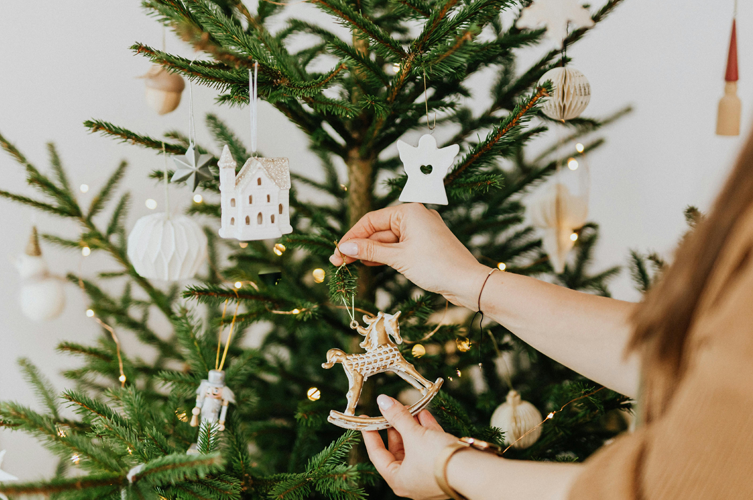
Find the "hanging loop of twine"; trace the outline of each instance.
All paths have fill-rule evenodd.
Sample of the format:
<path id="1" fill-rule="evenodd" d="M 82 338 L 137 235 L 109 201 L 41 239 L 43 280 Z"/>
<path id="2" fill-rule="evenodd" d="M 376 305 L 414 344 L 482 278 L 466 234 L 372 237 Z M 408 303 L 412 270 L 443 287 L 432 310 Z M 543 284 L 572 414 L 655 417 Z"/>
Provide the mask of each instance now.
<path id="1" fill-rule="evenodd" d="M 433 123 L 434 124 L 430 125 L 429 118 L 428 95 L 427 90 L 426 73 L 425 68 L 421 68 L 423 69 L 423 77 L 424 93 L 425 99 L 426 119 L 428 128 L 433 131 L 436 127 L 436 110 L 434 113 L 434 118 Z"/>
<path id="2" fill-rule="evenodd" d="M 253 155 L 256 156 L 257 148 L 258 116 L 258 62 L 254 62 L 254 67 L 253 72 L 249 68 L 249 96 L 251 132 L 251 147 Z"/>

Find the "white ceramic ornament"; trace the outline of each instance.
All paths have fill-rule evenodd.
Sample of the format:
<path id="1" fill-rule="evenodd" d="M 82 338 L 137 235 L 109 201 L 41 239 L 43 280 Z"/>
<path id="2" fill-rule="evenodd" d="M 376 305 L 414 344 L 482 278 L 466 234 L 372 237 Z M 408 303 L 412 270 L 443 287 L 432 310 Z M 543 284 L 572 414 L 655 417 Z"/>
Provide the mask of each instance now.
<path id="1" fill-rule="evenodd" d="M 414 147 L 398 139 L 397 144 L 400 159 L 403 163 L 408 179 L 399 199 L 403 202 L 413 202 L 443 205 L 448 204 L 444 183 L 444 178 L 453 162 L 459 151 L 459 145 L 451 145 L 441 149 L 437 149 L 437 143 L 433 136 L 426 134 L 419 139 L 418 147 Z"/>
<path id="2" fill-rule="evenodd" d="M 189 217 L 181 215 L 169 217 L 164 213 L 157 213 L 142 217 L 137 221 L 128 238 L 128 256 L 137 273 L 144 278 L 167 281 L 173 281 L 192 278 L 196 274 L 207 255 L 207 238 L 201 228 Z"/>
<path id="3" fill-rule="evenodd" d="M 36 228 L 34 227 L 28 244 L 24 253 L 19 255 L 13 260 L 22 280 L 20 288 L 19 299 L 22 313 L 28 318 L 38 322 L 51 320 L 59 316 L 65 307 L 65 295 L 62 281 L 50 275 L 47 264 L 42 256 Z"/>
<path id="4" fill-rule="evenodd" d="M 145 75 L 140 78 L 145 79 L 147 104 L 159 114 L 161 115 L 169 113 L 175 110 L 179 105 L 181 98 L 181 94 L 185 87 L 185 83 L 183 79 L 180 75 L 166 71 L 161 65 L 154 64 Z"/>
<path id="5" fill-rule="evenodd" d="M 236 163 L 226 145 L 219 160 L 221 201 L 221 228 L 218 234 L 223 238 L 233 238 L 243 241 L 261 240 L 277 238 L 292 231 L 289 212 L 289 191 L 291 186 L 289 170 L 289 162 L 287 158 L 249 158 L 236 176 Z"/>
<path id="6" fill-rule="evenodd" d="M 0 482 L 17 481 L 18 478 L 2 470 L 2 465 L 6 450 L 2 450 L 0 453 Z M 0 499 L 5 500 L 9 499 L 4 495 L 0 493 Z"/>
<path id="7" fill-rule="evenodd" d="M 556 273 L 563 273 L 567 254 L 573 247 L 576 241 L 572 238 L 574 231 L 585 224 L 588 212 L 588 198 L 587 194 L 579 195 L 572 195 L 568 187 L 560 183 L 550 183 L 532 196 L 527 206 L 528 214 L 532 224 L 543 231 L 542 245 L 544 250 L 548 255 L 553 268 Z"/>
<path id="8" fill-rule="evenodd" d="M 490 425 L 501 429 L 505 434 L 505 444 L 517 449 L 525 449 L 534 444 L 540 437 L 542 430 L 541 426 L 537 427 L 542 421 L 542 415 L 534 405 L 521 399 L 516 390 L 510 390 L 506 397 L 506 402 L 499 406 L 492 415 Z"/>
<path id="9" fill-rule="evenodd" d="M 544 74 L 538 83 L 539 87 L 546 81 L 551 80 L 553 85 L 553 93 L 543 104 L 542 111 L 545 115 L 553 119 L 564 121 L 578 117 L 586 108 L 590 101 L 591 92 L 590 85 L 587 79 L 579 70 L 569 67 L 556 67 Z"/>
<path id="10" fill-rule="evenodd" d="M 536 0 L 523 11 L 516 24 L 517 28 L 537 29 L 546 26 L 546 36 L 556 44 L 561 44 L 566 37 L 569 24 L 579 27 L 592 27 L 594 23 L 588 10 L 580 4 L 579 0 Z"/>

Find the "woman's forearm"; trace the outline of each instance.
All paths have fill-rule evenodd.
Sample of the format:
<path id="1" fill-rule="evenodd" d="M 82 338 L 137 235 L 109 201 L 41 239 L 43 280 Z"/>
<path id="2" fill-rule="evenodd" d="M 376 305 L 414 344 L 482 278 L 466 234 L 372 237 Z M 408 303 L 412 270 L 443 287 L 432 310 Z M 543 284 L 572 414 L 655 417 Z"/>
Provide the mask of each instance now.
<path id="1" fill-rule="evenodd" d="M 539 351 L 589 378 L 630 397 L 636 397 L 639 380 L 639 363 L 637 355 L 624 358 L 625 348 L 631 334 L 631 329 L 628 319 L 635 304 L 571 290 L 532 278 L 511 273 L 495 272 L 490 276 L 481 296 L 481 310 Z"/>
<path id="2" fill-rule="evenodd" d="M 453 455 L 447 466 L 447 479 L 450 486 L 465 497 L 472 500 L 502 500 L 513 499 L 562 500 L 566 499 L 570 486 L 580 471 L 582 465 L 561 463 L 521 461 L 499 458 L 489 454 L 474 450 L 464 450 Z"/>

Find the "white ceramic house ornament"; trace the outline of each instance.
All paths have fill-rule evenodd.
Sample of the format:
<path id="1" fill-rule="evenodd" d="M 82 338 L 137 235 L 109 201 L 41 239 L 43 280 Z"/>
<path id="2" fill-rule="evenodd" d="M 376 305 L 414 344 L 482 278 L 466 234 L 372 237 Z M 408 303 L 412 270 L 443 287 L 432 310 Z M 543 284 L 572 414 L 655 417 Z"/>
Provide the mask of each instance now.
<path id="1" fill-rule="evenodd" d="M 407 182 L 399 198 L 403 202 L 414 202 L 447 205 L 448 203 L 443 180 L 459 151 L 459 145 L 452 145 L 438 150 L 435 138 L 429 134 L 421 136 L 417 147 L 413 147 L 406 143 L 399 140 L 397 144 L 399 155 L 408 176 Z"/>
<path id="2" fill-rule="evenodd" d="M 287 158 L 249 158 L 236 176 L 236 163 L 226 145 L 218 163 L 220 174 L 221 208 L 222 213 L 219 234 L 222 238 L 233 238 L 243 241 L 259 240 L 277 238 L 292 231 L 289 214 L 289 191 L 291 186 L 289 170 L 289 162 Z"/>

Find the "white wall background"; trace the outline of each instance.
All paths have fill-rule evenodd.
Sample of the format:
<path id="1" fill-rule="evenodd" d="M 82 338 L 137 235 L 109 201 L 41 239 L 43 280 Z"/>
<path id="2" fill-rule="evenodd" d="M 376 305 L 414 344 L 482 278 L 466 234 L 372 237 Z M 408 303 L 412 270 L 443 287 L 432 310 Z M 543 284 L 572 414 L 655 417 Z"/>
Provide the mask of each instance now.
<path id="1" fill-rule="evenodd" d="M 707 209 L 742 144 L 742 138 L 721 138 L 714 135 L 717 101 L 721 97 L 733 0 L 711 4 L 697 0 L 627 0 L 615 13 L 569 52 L 576 66 L 589 78 L 594 93 L 587 113 L 601 117 L 631 102 L 636 111 L 604 132 L 609 144 L 589 157 L 592 175 L 591 219 L 602 225 L 597 267 L 625 263 L 629 248 L 669 253 L 685 227 L 681 210 L 690 203 Z M 160 159 L 152 153 L 86 133 L 81 123 L 88 118 L 99 118 L 156 136 L 169 129 L 186 129 L 188 117 L 187 92 L 178 111 L 160 118 L 145 105 L 142 81 L 134 78 L 149 69 L 146 59 L 132 54 L 128 47 L 137 40 L 159 47 L 162 29 L 142 12 L 138 2 L 104 2 L 93 0 L 44 1 L 40 2 L 1 2 L 0 21 L 5 48 L 0 54 L 0 131 L 39 167 L 47 167 L 46 141 L 55 141 L 75 186 L 85 182 L 93 188 L 81 197 L 86 204 L 119 161 L 128 158 L 131 167 L 124 184 L 135 194 L 129 225 L 147 212 L 143 200 L 154 198 L 162 205 L 162 190 L 146 178 L 147 172 L 160 166 Z M 75 287 L 67 287 L 68 304 L 63 316 L 50 323 L 36 324 L 22 316 L 16 304 L 18 276 L 8 260 L 0 257 L 0 400 L 15 400 L 38 409 L 34 396 L 21 378 L 15 360 L 29 356 L 62 390 L 66 383 L 59 373 L 77 362 L 53 351 L 60 340 L 90 341 L 99 333 L 95 324 L 84 316 L 85 303 Z M 266 155 L 288 156 L 299 171 L 317 170 L 316 159 L 308 153 L 303 135 L 272 109 L 263 104 L 259 142 Z M 42 230 L 71 237 L 78 229 L 73 225 L 45 215 L 33 216 L 29 209 L 0 199 L 1 254 L 22 252 L 34 221 Z M 8 449 L 3 469 L 26 480 L 51 475 L 55 461 L 38 443 L 22 434 L 0 431 L 0 449 Z M 749 130 L 753 90 L 749 68 L 753 67 L 753 54 L 747 49 L 753 41 L 753 4 L 740 5 L 738 35 L 742 79 L 738 90 L 744 104 L 744 137 Z M 214 91 L 196 87 L 195 106 L 198 118 L 211 108 L 243 136 L 249 132 L 246 110 L 213 107 Z M 4 154 L 0 158 L 1 189 L 29 195 L 22 169 Z M 44 254 L 56 272 L 77 271 L 81 256 L 45 246 Z M 625 271 L 612 288 L 616 297 L 637 300 Z M 100 269 L 115 269 L 105 258 L 94 255 L 85 262 L 84 275 Z M 190 204 L 189 191 L 171 189 L 171 205 Z M 191 52 L 170 36 L 167 49 L 190 56 Z M 199 126 L 199 139 L 210 144 L 204 125 Z M 311 6 L 297 5 L 296 9 L 312 12 Z M 470 105 L 481 107 L 484 98 Z M 134 344 L 125 338 L 125 349 Z"/>

